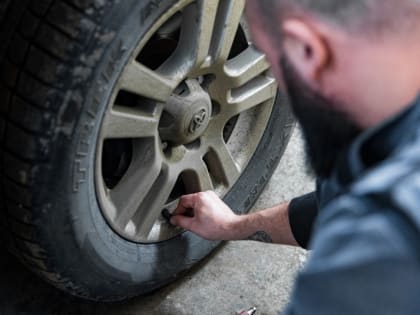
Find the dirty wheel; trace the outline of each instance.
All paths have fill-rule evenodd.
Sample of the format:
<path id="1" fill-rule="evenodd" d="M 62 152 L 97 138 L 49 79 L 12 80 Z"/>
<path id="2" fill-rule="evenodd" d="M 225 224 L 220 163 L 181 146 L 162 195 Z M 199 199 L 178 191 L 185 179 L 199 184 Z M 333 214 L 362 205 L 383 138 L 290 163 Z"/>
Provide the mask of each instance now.
<path id="1" fill-rule="evenodd" d="M 28 1 L 27 7 L 11 3 L 4 18 L 19 22 L 0 21 L 2 38 L 8 48 L 0 51 L 3 73 L 0 88 L 2 120 L 4 124 L 3 177 L 2 191 L 7 215 L 5 223 L 15 253 L 33 270 L 58 287 L 85 298 L 111 301 L 149 292 L 168 283 L 208 254 L 218 243 L 204 240 L 190 233 L 168 225 L 160 215 L 163 208 L 173 209 L 181 195 L 212 189 L 240 214 L 248 211 L 269 179 L 283 152 L 293 123 L 286 101 L 279 93 L 264 56 L 250 44 L 243 12 L 245 0 L 198 1 L 186 0 L 146 1 L 66 1 Z"/>

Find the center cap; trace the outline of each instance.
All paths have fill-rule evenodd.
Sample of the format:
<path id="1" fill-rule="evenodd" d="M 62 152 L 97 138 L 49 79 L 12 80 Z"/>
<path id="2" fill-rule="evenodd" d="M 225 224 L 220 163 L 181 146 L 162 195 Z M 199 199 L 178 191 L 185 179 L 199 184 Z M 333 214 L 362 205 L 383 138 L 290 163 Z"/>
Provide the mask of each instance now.
<path id="1" fill-rule="evenodd" d="M 197 80 L 188 80 L 184 82 L 187 89 L 180 94 L 173 94 L 165 106 L 165 111 L 170 115 L 169 121 L 165 124 L 161 125 L 159 129 L 161 137 L 163 141 L 168 141 L 174 144 L 178 145 L 191 143 L 200 137 L 206 130 L 210 120 L 212 111 L 212 107 L 211 100 L 208 94 L 201 86 Z"/>

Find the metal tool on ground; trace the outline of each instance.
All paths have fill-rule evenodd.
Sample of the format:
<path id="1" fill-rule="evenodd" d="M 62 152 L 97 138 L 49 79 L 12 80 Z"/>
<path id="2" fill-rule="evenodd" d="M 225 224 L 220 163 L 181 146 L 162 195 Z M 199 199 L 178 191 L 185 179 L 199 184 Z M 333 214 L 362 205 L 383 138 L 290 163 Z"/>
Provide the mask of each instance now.
<path id="1" fill-rule="evenodd" d="M 239 315 L 255 315 L 257 310 L 257 308 L 255 307 L 253 307 L 247 310 L 241 311 L 238 313 L 236 314 Z"/>

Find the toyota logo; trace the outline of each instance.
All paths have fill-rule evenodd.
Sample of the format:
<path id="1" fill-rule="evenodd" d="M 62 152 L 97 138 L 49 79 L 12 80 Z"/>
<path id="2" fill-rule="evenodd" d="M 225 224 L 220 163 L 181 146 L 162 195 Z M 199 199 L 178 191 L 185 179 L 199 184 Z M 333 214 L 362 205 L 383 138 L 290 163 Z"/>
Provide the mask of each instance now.
<path id="1" fill-rule="evenodd" d="M 189 128 L 189 132 L 192 134 L 196 133 L 205 123 L 207 119 L 207 116 L 208 114 L 206 109 L 202 109 L 193 115 Z"/>

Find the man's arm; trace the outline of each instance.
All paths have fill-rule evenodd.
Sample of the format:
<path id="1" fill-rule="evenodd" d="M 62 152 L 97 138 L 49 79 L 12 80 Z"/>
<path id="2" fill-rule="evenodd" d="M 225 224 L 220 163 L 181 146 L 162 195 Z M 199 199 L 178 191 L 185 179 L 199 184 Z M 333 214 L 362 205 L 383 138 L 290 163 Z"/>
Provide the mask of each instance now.
<path id="1" fill-rule="evenodd" d="M 237 215 L 213 192 L 203 192 L 181 197 L 179 204 L 171 220 L 172 224 L 180 226 L 197 234 L 204 238 L 212 240 L 243 240 L 247 239 L 265 242 L 296 246 L 302 245 L 295 239 L 289 219 L 289 203 L 285 203 L 262 211 L 245 215 Z M 291 201 L 295 208 L 299 203 Z M 305 235 L 311 233 L 309 232 L 301 232 Z M 312 223 L 304 227 L 308 226 L 312 227 Z"/>
<path id="2" fill-rule="evenodd" d="M 245 215 L 239 216 L 232 228 L 239 232 L 237 236 L 234 240 L 251 240 L 269 243 L 274 243 L 295 246 L 299 245 L 295 239 L 291 230 L 288 213 L 289 203 L 284 203 L 274 207 L 261 211 Z"/>

